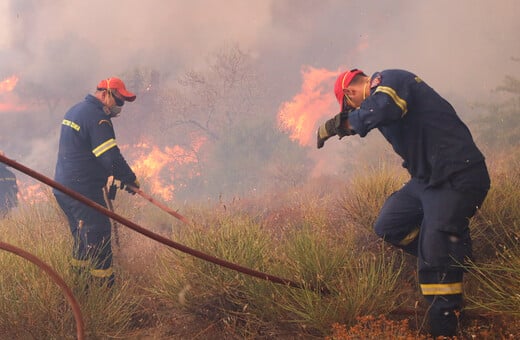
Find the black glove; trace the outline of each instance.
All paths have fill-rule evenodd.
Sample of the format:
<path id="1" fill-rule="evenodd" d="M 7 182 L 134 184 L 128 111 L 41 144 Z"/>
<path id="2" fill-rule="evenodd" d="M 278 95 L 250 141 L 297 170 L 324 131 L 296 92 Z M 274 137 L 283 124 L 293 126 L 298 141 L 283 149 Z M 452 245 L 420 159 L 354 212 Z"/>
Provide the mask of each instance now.
<path id="1" fill-rule="evenodd" d="M 348 119 L 348 115 L 352 110 L 347 111 L 343 111 L 338 114 L 333 118 L 328 120 L 318 128 L 317 135 L 317 148 L 319 149 L 323 147 L 326 140 L 335 135 L 337 135 L 341 138 L 345 136 L 352 135 L 356 132 L 347 128 L 346 129 L 344 122 Z"/>
<path id="2" fill-rule="evenodd" d="M 140 184 L 138 180 L 137 179 L 132 183 L 125 183 L 121 182 L 121 184 L 120 189 L 125 190 L 129 193 L 133 195 L 137 194 L 135 193 L 137 192 L 133 190 L 132 187 L 138 189 L 140 188 Z"/>
<path id="3" fill-rule="evenodd" d="M 107 197 L 110 200 L 115 200 L 117 190 L 117 186 L 113 181 L 108 190 Z"/>

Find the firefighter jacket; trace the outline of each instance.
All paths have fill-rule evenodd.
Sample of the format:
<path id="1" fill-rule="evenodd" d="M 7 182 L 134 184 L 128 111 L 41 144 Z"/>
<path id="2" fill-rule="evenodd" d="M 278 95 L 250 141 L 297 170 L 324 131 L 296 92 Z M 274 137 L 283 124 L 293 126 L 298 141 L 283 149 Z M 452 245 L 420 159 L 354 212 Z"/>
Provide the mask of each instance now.
<path id="1" fill-rule="evenodd" d="M 103 109 L 103 103 L 91 94 L 85 96 L 85 100 L 72 107 L 66 114 L 62 122 L 59 143 L 59 148 L 55 173 L 55 180 L 73 190 L 81 192 L 90 192 L 100 190 L 106 183 L 108 177 L 112 176 L 124 183 L 133 183 L 137 178 L 122 155 L 116 143 L 115 135 L 111 119 Z"/>
<path id="2" fill-rule="evenodd" d="M 8 169 L 4 164 L 0 163 L 0 211 L 5 212 L 17 206 L 18 202 L 17 193 L 18 195 L 18 187 L 16 181 L 16 177 L 14 173 Z"/>
<path id="3" fill-rule="evenodd" d="M 460 119 L 451 105 L 422 80 L 412 73 L 402 70 L 386 70 L 373 74 L 370 81 L 370 91 L 371 95 L 364 100 L 359 108 L 349 113 L 348 120 L 354 131 L 363 138 L 372 129 L 377 128 L 392 146 L 396 153 L 402 157 L 403 165 L 414 178 L 420 179 L 433 186 L 443 182 L 453 174 L 484 161 L 484 157 L 475 144 L 468 128 Z"/>

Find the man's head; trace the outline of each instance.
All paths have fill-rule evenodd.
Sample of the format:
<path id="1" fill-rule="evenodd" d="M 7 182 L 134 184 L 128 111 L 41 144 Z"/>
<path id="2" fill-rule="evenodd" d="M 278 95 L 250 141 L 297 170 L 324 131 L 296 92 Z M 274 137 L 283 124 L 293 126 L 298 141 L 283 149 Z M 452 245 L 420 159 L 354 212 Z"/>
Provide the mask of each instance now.
<path id="1" fill-rule="evenodd" d="M 359 107 L 366 97 L 370 94 L 370 90 L 368 86 L 369 78 L 361 70 L 353 69 L 352 70 L 346 71 L 340 74 L 336 80 L 334 91 L 342 112 L 350 108 L 355 108 Z"/>
<path id="2" fill-rule="evenodd" d="M 113 77 L 102 80 L 97 86 L 96 96 L 109 110 L 110 115 L 117 116 L 120 112 L 123 105 L 125 101 L 132 102 L 136 99 L 136 95 L 127 90 L 125 85 L 123 81 L 118 78 Z"/>

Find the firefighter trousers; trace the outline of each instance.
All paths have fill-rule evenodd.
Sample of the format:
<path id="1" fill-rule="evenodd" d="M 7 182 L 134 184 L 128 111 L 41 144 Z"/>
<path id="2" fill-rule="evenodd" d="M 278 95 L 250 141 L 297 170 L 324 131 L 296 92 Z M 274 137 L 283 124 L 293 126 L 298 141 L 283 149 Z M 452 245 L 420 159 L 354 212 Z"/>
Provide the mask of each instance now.
<path id="1" fill-rule="evenodd" d="M 417 257 L 418 261 L 418 278 L 421 291 L 429 305 L 430 326 L 432 335 L 454 335 L 458 325 L 457 312 L 462 308 L 462 282 L 464 270 L 463 266 L 465 259 L 471 258 L 472 252 L 469 221 L 483 202 L 489 188 L 489 176 L 484 164 L 460 174 L 433 188 L 423 181 L 413 178 L 398 191 L 394 193 L 386 200 L 375 224 L 375 233 L 386 241 Z"/>
<path id="2" fill-rule="evenodd" d="M 70 231 L 73 237 L 73 247 L 71 265 L 76 273 L 80 273 L 88 270 L 92 279 L 101 284 L 105 284 L 110 287 L 114 281 L 114 277 L 112 265 L 111 230 L 111 224 L 109 218 L 105 215 L 67 195 L 55 190 L 54 195 L 61 209 L 62 209 L 68 220 Z M 104 207 L 107 206 L 101 188 L 99 191 L 86 193 L 82 192 L 81 194 Z"/>

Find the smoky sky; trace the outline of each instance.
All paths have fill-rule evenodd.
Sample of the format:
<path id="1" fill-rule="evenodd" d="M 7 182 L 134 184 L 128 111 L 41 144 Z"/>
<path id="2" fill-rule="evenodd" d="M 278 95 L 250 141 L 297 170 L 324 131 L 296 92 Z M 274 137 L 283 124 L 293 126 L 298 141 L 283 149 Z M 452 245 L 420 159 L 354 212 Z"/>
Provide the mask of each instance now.
<path id="1" fill-rule="evenodd" d="M 488 97 L 506 75 L 519 76 L 520 45 L 518 41 L 520 22 L 517 18 L 520 6 L 517 0 L 486 1 L 482 0 L 436 1 L 389 0 L 374 1 L 342 0 L 269 0 L 258 1 L 238 0 L 171 0 L 82 1 L 76 0 L 3 0 L 0 4 L 0 79 L 16 74 L 22 79 L 79 96 L 70 96 L 70 103 L 80 100 L 85 92 L 91 92 L 99 80 L 138 67 L 157 69 L 174 77 L 188 69 L 205 64 L 208 54 L 226 44 L 237 44 L 257 59 L 259 70 L 268 80 L 273 109 L 292 98 L 300 90 L 302 66 L 309 66 L 334 70 L 357 67 L 369 74 L 382 69 L 399 68 L 412 70 L 446 97 L 468 102 Z M 273 120 L 277 112 L 272 111 Z"/>
<path id="2" fill-rule="evenodd" d="M 443 91 L 479 92 L 491 89 L 507 74 L 518 72 L 518 64 L 511 59 L 520 57 L 520 47 L 517 36 L 520 26 L 517 16 L 520 5 L 514 0 L 489 1 L 477 0 L 447 1 L 380 1 L 374 2 L 338 0 L 272 0 L 258 1 L 236 0 L 147 1 L 135 0 L 124 1 L 4 0 L 0 16 L 3 27 L 0 34 L 0 75 L 16 74 L 59 85 L 72 78 L 77 82 L 76 87 L 91 88 L 91 84 L 107 74 L 118 73 L 135 65 L 147 66 L 175 73 L 203 62 L 208 53 L 226 43 L 237 43 L 263 61 L 266 71 L 271 70 L 274 83 L 283 84 L 286 95 L 298 91 L 299 71 L 303 64 L 331 69 L 358 67 L 371 72 L 386 68 L 403 68 L 412 70 Z"/>

